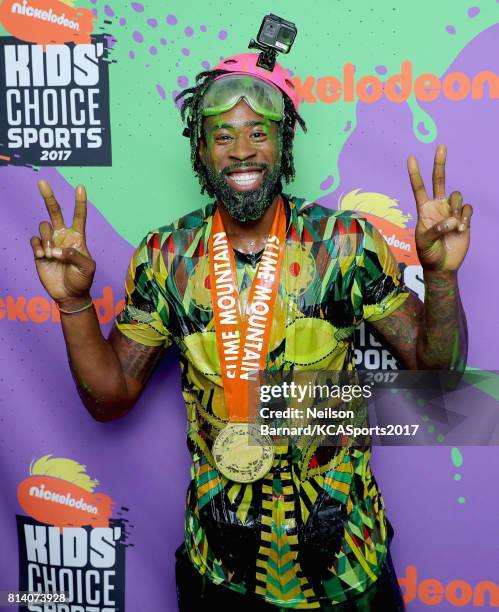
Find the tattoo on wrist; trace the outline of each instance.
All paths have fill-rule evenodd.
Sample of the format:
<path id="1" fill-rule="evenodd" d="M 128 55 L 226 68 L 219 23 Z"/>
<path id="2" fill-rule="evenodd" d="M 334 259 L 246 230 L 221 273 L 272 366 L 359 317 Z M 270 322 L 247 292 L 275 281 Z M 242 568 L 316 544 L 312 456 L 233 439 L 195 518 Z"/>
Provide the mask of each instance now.
<path id="1" fill-rule="evenodd" d="M 467 350 L 467 339 L 466 322 L 459 295 L 456 275 L 445 273 L 433 273 L 425 277 L 425 318 L 424 335 L 422 339 L 422 358 L 429 363 L 434 364 L 448 365 L 453 370 L 463 369 L 466 360 Z"/>

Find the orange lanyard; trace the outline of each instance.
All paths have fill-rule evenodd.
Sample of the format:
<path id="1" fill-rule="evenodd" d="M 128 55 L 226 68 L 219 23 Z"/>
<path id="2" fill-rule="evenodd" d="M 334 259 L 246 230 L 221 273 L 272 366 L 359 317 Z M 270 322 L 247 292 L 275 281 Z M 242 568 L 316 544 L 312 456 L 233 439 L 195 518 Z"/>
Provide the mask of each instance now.
<path id="1" fill-rule="evenodd" d="M 267 241 L 248 295 L 245 312 L 242 317 L 234 254 L 227 237 L 219 211 L 215 212 L 209 241 L 210 283 L 218 351 L 225 399 L 230 422 L 249 422 L 248 380 L 257 380 L 258 370 L 263 370 L 265 366 L 272 323 L 274 305 L 279 285 L 285 243 L 286 221 L 283 201 L 280 196 L 277 209 Z"/>

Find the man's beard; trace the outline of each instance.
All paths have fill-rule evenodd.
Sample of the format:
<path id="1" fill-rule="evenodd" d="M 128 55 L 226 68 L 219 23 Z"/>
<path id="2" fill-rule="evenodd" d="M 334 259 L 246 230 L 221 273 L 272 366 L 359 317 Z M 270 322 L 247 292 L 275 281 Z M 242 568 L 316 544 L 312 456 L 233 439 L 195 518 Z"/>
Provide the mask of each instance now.
<path id="1" fill-rule="evenodd" d="M 254 221 L 262 217 L 265 211 L 282 189 L 281 178 L 281 165 L 279 161 L 272 169 L 266 164 L 259 164 L 251 162 L 234 164 L 219 172 L 206 164 L 206 170 L 208 185 L 218 200 L 222 202 L 230 216 L 240 222 Z M 265 173 L 260 188 L 254 191 L 237 191 L 231 188 L 226 182 L 225 175 L 237 169 L 246 169 L 250 170 L 254 168 L 260 169 Z"/>

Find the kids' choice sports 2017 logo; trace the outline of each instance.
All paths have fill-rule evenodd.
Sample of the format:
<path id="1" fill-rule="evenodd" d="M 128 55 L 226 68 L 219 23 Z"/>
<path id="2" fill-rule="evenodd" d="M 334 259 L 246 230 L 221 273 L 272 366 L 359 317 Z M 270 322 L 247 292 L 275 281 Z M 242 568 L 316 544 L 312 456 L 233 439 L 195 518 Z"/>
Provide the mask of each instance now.
<path id="1" fill-rule="evenodd" d="M 56 458 L 46 455 L 31 463 L 29 476 L 18 485 L 18 502 L 28 516 L 18 515 L 17 520 L 19 551 L 19 590 L 44 593 L 67 592 L 68 596 L 65 603 L 52 604 L 44 609 L 53 612 L 124 612 L 125 559 L 124 520 L 111 518 L 113 502 L 108 495 L 93 491 L 99 482 L 89 477 L 85 466 L 71 459 Z M 44 607 L 33 604 L 23 608 L 33 612 L 43 612 Z"/>
<path id="2" fill-rule="evenodd" d="M 0 37 L 0 160 L 0 164 L 71 166 L 110 166 L 112 162 L 109 108 L 109 79 L 105 35 L 91 35 L 93 28 L 93 16 L 89 9 L 73 9 L 70 0 L 66 3 L 56 0 L 24 0 L 20 2 L 4 1 L 0 8 L 0 22 L 13 37 Z"/>

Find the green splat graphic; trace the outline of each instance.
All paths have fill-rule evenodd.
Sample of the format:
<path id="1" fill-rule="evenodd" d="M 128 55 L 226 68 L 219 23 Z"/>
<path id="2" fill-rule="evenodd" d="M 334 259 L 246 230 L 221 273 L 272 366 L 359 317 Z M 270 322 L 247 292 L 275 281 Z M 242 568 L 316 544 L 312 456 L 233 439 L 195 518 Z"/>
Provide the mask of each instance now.
<path id="1" fill-rule="evenodd" d="M 463 463 L 463 457 L 461 453 L 458 448 L 454 447 L 451 450 L 451 458 L 454 466 L 457 467 L 461 467 Z"/>
<path id="2" fill-rule="evenodd" d="M 477 389 L 495 399 L 499 400 L 499 374 L 474 368 L 467 368 L 463 376 L 463 382 L 472 385 Z"/>
<path id="3" fill-rule="evenodd" d="M 115 16 L 104 15 L 104 3 L 77 0 L 76 6 L 98 9 L 95 32 L 107 32 L 117 40 L 111 53 L 110 90 L 113 166 L 109 168 L 61 168 L 60 173 L 72 184 L 85 183 L 90 200 L 126 240 L 136 245 L 147 230 L 169 222 L 200 206 L 207 199 L 201 197 L 190 166 L 188 140 L 183 137 L 179 114 L 172 101 L 172 92 L 182 90 L 176 79 L 186 76 L 190 86 L 205 60 L 213 67 L 220 57 L 246 51 L 249 39 L 256 36 L 262 17 L 270 11 L 296 22 L 299 34 L 290 54 L 281 57 L 283 64 L 298 76 L 342 76 L 343 65 L 349 61 L 356 66 L 356 79 L 375 72 L 376 65 L 386 67 L 386 78 L 399 72 L 402 61 L 411 60 L 415 76 L 426 72 L 441 75 L 470 40 L 497 21 L 499 11 L 496 2 L 481 3 L 479 14 L 471 20 L 466 14 L 471 2 L 461 0 L 439 3 L 428 0 L 410 3 L 396 3 L 391 1 L 361 2 L 317 0 L 312 7 L 303 1 L 273 2 L 259 0 L 246 4 L 236 1 L 205 0 L 202 4 L 175 0 L 165 3 L 143 0 L 144 12 L 136 13 L 130 4 L 107 0 Z M 330 189 L 341 187 L 341 178 L 338 174 L 338 158 L 356 123 L 356 103 L 304 103 L 300 109 L 310 129 L 306 135 L 298 131 L 295 145 L 297 180 L 288 190 L 313 199 L 325 194 L 319 184 L 329 176 L 335 177 Z M 414 134 L 421 142 L 432 142 L 437 134 L 433 119 L 421 110 L 414 98 L 407 101 L 412 112 Z M 133 31 L 142 33 L 143 42 L 134 42 Z M 444 30 L 450 23 L 457 33 L 451 36 Z M 176 24 L 167 23 L 167 15 L 175 15 Z M 146 22 L 151 19 L 157 19 L 156 28 Z M 419 132 L 418 125 L 424 125 L 426 135 Z M 119 19 L 126 19 L 126 25 L 120 25 Z"/>
<path id="4" fill-rule="evenodd" d="M 463 457 L 461 451 L 456 447 L 451 448 L 451 457 L 453 465 L 458 468 L 462 466 L 463 462 Z M 462 477 L 461 473 L 454 473 L 454 481 L 461 481 Z M 465 504 L 465 496 L 460 496 L 457 500 L 459 504 Z"/>

